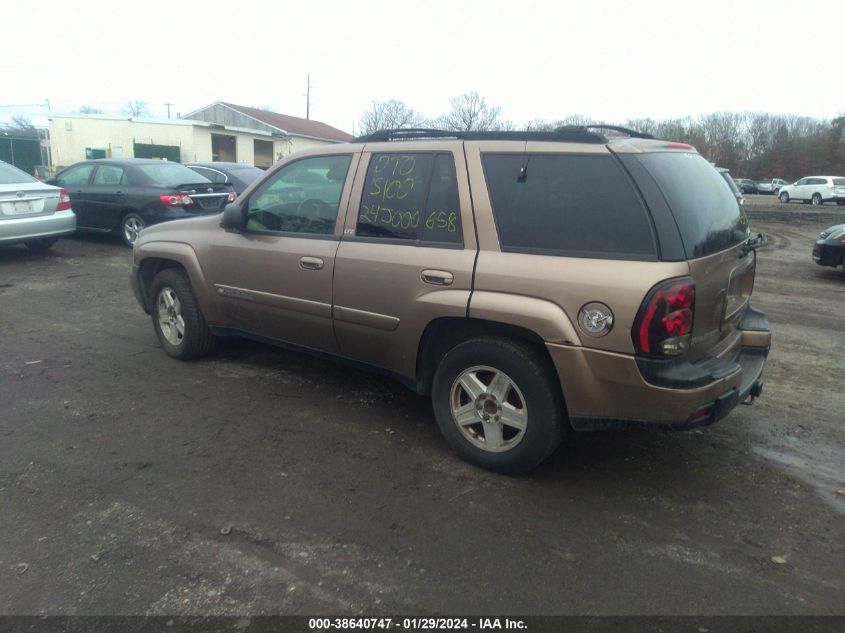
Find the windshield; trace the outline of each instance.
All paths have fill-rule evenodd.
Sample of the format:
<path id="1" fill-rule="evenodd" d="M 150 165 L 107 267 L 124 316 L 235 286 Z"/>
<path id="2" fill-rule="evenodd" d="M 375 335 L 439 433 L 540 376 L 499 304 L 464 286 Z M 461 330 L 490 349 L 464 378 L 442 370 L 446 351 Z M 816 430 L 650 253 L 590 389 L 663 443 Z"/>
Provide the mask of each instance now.
<path id="1" fill-rule="evenodd" d="M 0 162 L 0 184 L 11 184 L 37 182 L 39 181 L 25 172 L 9 164 Z"/>
<path id="2" fill-rule="evenodd" d="M 833 185 L 836 186 L 845 186 L 845 178 L 833 178 Z"/>
<path id="3" fill-rule="evenodd" d="M 172 187 L 185 184 L 196 183 L 206 183 L 210 182 L 206 177 L 195 172 L 189 168 L 177 163 L 163 162 L 159 164 L 146 164 L 138 166 L 139 170 L 156 185 Z"/>
<path id="4" fill-rule="evenodd" d="M 733 193 L 719 173 L 700 154 L 683 152 L 644 153 L 637 157 L 657 183 L 672 211 L 681 235 L 687 258 L 697 258 L 724 250 L 745 240 L 748 236 L 748 223 L 744 212 Z"/>

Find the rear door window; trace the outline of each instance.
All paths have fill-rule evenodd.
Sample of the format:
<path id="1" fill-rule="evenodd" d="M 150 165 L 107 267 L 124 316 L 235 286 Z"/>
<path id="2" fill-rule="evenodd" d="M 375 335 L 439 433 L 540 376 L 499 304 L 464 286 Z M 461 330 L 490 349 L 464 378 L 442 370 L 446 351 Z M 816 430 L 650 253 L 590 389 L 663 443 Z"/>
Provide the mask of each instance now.
<path id="1" fill-rule="evenodd" d="M 96 173 L 92 184 L 102 186 L 118 186 L 127 184 L 126 177 L 123 169 L 120 167 L 112 165 L 100 165 Z"/>
<path id="2" fill-rule="evenodd" d="M 444 243 L 462 244 L 463 240 L 454 158 L 448 153 L 378 153 L 371 157 L 365 181 L 355 236 L 411 241 L 421 245 Z"/>
<path id="3" fill-rule="evenodd" d="M 637 159 L 654 179 L 671 209 L 681 235 L 687 258 L 698 258 L 727 249 L 748 238 L 748 222 L 744 211 L 730 190 L 722 185 L 720 174 L 700 154 L 683 152 L 657 152 L 638 155 Z"/>
<path id="4" fill-rule="evenodd" d="M 538 154 L 485 154 L 482 159 L 502 251 L 585 257 L 642 260 L 656 260 L 655 242 L 646 210 L 628 178 L 614 157 L 608 155 Z"/>

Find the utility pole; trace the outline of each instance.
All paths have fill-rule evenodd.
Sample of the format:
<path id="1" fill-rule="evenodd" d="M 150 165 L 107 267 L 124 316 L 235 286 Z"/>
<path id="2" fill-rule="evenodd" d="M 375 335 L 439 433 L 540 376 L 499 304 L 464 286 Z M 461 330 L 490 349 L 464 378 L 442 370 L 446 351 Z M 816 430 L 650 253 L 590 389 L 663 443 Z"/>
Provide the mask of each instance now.
<path id="1" fill-rule="evenodd" d="M 167 102 L 169 103 L 164 103 L 167 109 L 167 118 L 170 119 L 170 107 L 176 104 L 171 103 Z"/>
<path id="2" fill-rule="evenodd" d="M 310 120 L 310 104 L 311 106 L 310 93 L 312 87 L 313 87 L 310 83 L 310 72 L 307 76 L 307 90 L 304 96 L 306 96 L 306 119 Z"/>

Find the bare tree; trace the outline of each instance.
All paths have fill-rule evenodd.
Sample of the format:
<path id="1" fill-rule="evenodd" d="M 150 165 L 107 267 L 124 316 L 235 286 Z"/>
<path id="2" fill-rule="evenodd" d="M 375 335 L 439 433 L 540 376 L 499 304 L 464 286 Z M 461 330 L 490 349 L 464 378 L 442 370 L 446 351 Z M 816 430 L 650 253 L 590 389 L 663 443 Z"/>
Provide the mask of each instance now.
<path id="1" fill-rule="evenodd" d="M 37 131 L 31 119 L 23 115 L 16 115 L 11 118 L 9 125 L 7 127 L 8 131 L 21 135 L 28 136 L 37 136 Z"/>
<path id="2" fill-rule="evenodd" d="M 501 119 L 501 109 L 497 106 L 488 106 L 485 99 L 476 92 L 469 92 L 450 99 L 450 111 L 439 118 L 436 122 L 438 126 L 451 131 L 469 131 L 502 130 L 504 123 Z"/>
<path id="3" fill-rule="evenodd" d="M 126 115 L 134 118 L 146 116 L 150 116 L 149 108 L 147 102 L 139 100 L 131 100 L 126 103 L 122 111 Z"/>
<path id="4" fill-rule="evenodd" d="M 554 131 L 565 126 L 576 126 L 596 124 L 597 121 L 591 117 L 576 113 L 554 121 L 542 119 L 535 119 L 526 124 L 526 130 L 531 131 Z"/>
<path id="5" fill-rule="evenodd" d="M 103 110 L 94 107 L 89 105 L 82 105 L 79 109 L 79 113 L 86 114 L 102 114 Z"/>
<path id="6" fill-rule="evenodd" d="M 358 123 L 358 134 L 365 135 L 380 130 L 420 127 L 423 123 L 423 118 L 418 113 L 403 102 L 395 99 L 391 99 L 387 101 L 374 101 L 370 110 L 364 113 Z"/>

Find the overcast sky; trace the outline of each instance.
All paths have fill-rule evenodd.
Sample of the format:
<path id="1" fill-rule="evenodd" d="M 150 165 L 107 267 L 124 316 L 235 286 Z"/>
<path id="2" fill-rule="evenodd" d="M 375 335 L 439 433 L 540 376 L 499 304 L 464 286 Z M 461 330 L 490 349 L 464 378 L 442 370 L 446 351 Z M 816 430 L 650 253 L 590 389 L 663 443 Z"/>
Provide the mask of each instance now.
<path id="1" fill-rule="evenodd" d="M 807 1 L 692 0 L 624 2 L 438 1 L 302 1 L 292 2 L 143 0 L 137 3 L 93 0 L 4 0 L 0 15 L 0 121 L 22 112 L 41 123 L 47 110 L 29 105 L 49 101 L 53 112 L 70 112 L 86 104 L 117 114 L 129 99 L 146 101 L 154 115 L 165 116 L 165 103 L 171 101 L 174 117 L 219 100 L 250 106 L 270 106 L 285 114 L 305 117 L 306 74 L 311 73 L 312 95 L 311 117 L 348 131 L 374 100 L 399 99 L 432 118 L 447 110 L 449 97 L 474 90 L 502 109 L 504 118 L 520 124 L 535 118 L 554 119 L 577 113 L 612 122 L 634 117 L 668 118 L 712 112 L 753 110 L 829 118 L 845 112 L 842 29 L 845 19 L 845 1 Z"/>

